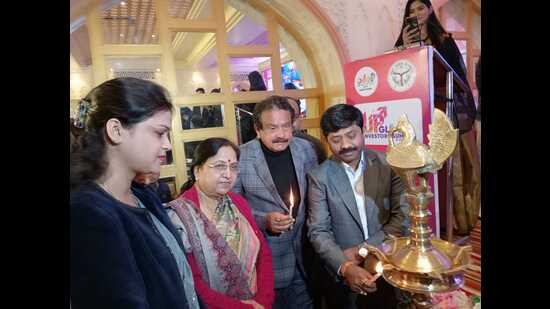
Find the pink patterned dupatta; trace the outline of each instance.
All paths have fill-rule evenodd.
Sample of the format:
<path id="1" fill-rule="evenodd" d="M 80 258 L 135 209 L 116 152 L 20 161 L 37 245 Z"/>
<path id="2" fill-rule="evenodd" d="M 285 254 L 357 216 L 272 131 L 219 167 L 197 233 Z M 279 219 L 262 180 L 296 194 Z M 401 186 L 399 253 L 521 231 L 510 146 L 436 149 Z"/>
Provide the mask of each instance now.
<path id="1" fill-rule="evenodd" d="M 186 251 L 192 253 L 199 267 L 203 279 L 212 289 L 237 299 L 244 300 L 253 298 L 257 292 L 256 275 L 256 263 L 260 248 L 260 242 L 246 218 L 240 212 L 229 196 L 225 195 L 216 208 L 213 221 L 209 220 L 205 214 L 191 200 L 181 197 L 171 202 L 167 206 L 175 212 L 176 216 L 172 216 L 175 225 L 181 227 L 180 232 Z"/>

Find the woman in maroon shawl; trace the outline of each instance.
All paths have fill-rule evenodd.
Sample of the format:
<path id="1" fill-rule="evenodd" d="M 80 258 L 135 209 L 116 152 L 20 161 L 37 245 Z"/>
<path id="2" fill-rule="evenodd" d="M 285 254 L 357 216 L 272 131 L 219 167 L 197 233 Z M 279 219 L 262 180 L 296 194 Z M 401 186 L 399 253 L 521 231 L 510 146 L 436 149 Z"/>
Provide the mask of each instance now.
<path id="1" fill-rule="evenodd" d="M 197 292 L 209 308 L 271 308 L 274 298 L 274 279 L 271 252 L 262 234 L 256 225 L 246 200 L 240 195 L 230 192 L 238 173 L 239 149 L 231 142 L 223 138 L 209 138 L 198 145 L 194 152 L 191 178 L 184 186 L 184 193 L 177 199 L 167 204 L 169 216 L 180 233 L 193 274 Z"/>

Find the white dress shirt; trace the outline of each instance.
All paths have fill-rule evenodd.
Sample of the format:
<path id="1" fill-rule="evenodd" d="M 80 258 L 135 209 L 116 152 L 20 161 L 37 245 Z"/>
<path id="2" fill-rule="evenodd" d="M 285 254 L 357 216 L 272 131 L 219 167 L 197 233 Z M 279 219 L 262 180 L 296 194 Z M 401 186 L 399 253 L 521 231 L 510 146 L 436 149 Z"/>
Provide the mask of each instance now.
<path id="1" fill-rule="evenodd" d="M 368 234 L 366 213 L 364 193 L 363 178 L 363 173 L 365 166 L 364 154 L 362 153 L 357 169 L 355 170 L 349 165 L 343 162 L 342 163 L 347 176 L 353 189 L 354 195 L 356 201 L 357 207 L 359 214 L 364 233 L 364 240 L 368 239 Z"/>

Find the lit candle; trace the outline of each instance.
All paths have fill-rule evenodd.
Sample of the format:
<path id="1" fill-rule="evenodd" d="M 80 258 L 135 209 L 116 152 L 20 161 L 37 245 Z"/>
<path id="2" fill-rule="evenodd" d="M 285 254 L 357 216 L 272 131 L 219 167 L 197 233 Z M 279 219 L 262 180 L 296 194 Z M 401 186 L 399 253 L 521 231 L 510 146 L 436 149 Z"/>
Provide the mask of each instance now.
<path id="1" fill-rule="evenodd" d="M 292 212 L 293 208 L 294 200 L 292 192 L 292 187 L 290 190 L 290 195 L 289 200 L 290 204 L 289 211 L 289 215 L 292 216 Z"/>
<path id="2" fill-rule="evenodd" d="M 375 270 L 377 273 L 378 274 L 382 274 L 383 271 L 383 267 L 381 262 L 378 262 L 375 268 Z"/>

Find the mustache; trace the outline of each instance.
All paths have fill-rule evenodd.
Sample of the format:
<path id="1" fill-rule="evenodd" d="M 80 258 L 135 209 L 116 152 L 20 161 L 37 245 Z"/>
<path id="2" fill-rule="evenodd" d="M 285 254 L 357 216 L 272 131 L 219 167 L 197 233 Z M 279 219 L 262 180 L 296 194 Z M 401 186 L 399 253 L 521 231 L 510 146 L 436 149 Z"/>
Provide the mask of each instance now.
<path id="1" fill-rule="evenodd" d="M 279 139 L 275 139 L 271 142 L 274 143 L 286 143 L 290 140 L 286 139 L 282 139 L 278 138 Z"/>
<path id="2" fill-rule="evenodd" d="M 357 148 L 355 147 L 350 147 L 352 148 L 347 148 L 340 150 L 338 154 L 341 155 L 349 153 L 355 151 L 357 151 Z"/>

